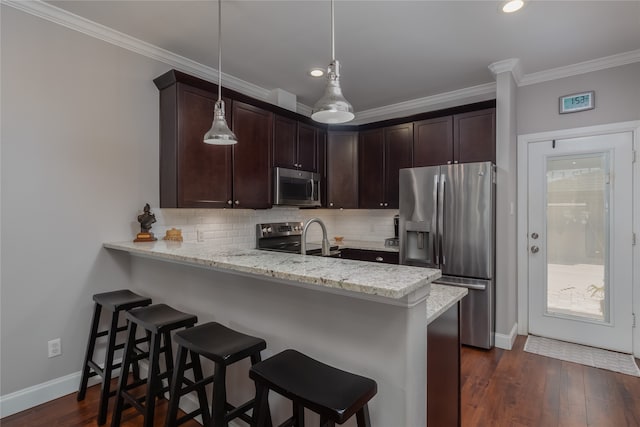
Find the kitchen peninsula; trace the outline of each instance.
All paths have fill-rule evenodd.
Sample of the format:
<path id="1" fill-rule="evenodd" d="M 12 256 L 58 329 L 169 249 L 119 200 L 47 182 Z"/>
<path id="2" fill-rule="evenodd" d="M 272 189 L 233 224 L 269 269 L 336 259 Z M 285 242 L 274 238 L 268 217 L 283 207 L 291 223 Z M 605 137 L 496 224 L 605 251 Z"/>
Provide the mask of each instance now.
<path id="1" fill-rule="evenodd" d="M 333 366 L 372 378 L 378 383 L 378 393 L 370 403 L 372 426 L 426 426 L 427 379 L 426 352 L 427 342 L 426 325 L 460 300 L 466 293 L 466 289 L 446 289 L 430 283 L 441 275 L 439 270 L 264 251 L 249 249 L 218 248 L 211 244 L 160 241 L 148 243 L 107 243 L 106 248 L 124 252 L 136 256 L 130 257 L 120 252 L 112 251 L 117 262 L 130 273 L 133 290 L 152 296 L 155 303 L 163 302 L 198 315 L 200 322 L 211 320 L 217 321 L 240 331 L 264 338 L 269 346 L 262 356 L 267 357 L 287 348 L 294 348 Z M 233 403 L 250 397 L 253 387 L 247 376 L 248 366 L 241 365 L 229 373 L 229 401 Z M 285 402 L 273 395 L 271 403 L 274 422 L 281 422 L 290 411 Z M 429 295 L 432 286 L 437 287 L 431 299 Z M 344 425 L 355 425 L 354 419 Z"/>

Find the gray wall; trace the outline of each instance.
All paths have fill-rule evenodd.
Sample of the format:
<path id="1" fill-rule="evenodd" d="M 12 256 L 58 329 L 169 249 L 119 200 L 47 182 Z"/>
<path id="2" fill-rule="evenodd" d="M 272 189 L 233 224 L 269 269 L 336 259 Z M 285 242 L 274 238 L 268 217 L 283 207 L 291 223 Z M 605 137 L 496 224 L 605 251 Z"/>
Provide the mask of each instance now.
<path id="1" fill-rule="evenodd" d="M 640 119 L 640 62 L 627 65 L 541 83 L 519 87 L 517 99 L 517 119 L 518 135 L 561 129 L 568 129 L 602 124 L 636 120 Z M 595 109 L 571 114 L 558 114 L 558 100 L 560 96 L 590 90 L 595 90 Z"/>
<path id="2" fill-rule="evenodd" d="M 129 272 L 101 248 L 102 241 L 131 239 L 137 212 L 145 202 L 158 205 L 158 92 L 151 80 L 168 70 L 168 66 L 3 5 L 1 20 L 2 89 L 1 170 L 2 218 L 1 319 L 1 395 L 80 371 L 92 308 L 91 295 L 100 291 L 128 287 Z M 62 337 L 62 356 L 47 359 L 47 340 Z"/>

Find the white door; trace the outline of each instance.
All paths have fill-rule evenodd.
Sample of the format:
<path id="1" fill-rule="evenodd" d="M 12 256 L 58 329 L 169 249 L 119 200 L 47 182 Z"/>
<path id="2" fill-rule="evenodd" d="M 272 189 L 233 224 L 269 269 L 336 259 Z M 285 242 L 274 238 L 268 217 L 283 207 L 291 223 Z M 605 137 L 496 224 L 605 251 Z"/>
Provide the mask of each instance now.
<path id="1" fill-rule="evenodd" d="M 532 143 L 528 145 L 528 183 L 529 313 L 529 331 L 533 334 L 628 353 L 632 352 L 632 210 L 633 203 L 632 170 L 632 132 Z"/>

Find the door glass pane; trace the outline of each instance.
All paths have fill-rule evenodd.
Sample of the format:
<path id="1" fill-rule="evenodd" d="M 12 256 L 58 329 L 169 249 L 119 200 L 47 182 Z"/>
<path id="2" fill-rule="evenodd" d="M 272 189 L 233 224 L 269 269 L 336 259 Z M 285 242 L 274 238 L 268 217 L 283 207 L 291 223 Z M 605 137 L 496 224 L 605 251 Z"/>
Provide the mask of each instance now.
<path id="1" fill-rule="evenodd" d="M 609 174 L 607 152 L 578 156 L 564 156 L 547 158 L 547 278 L 546 313 L 580 317 L 598 321 L 609 321 L 608 305 L 608 237 L 609 221 L 608 202 L 609 198 L 608 185 Z"/>

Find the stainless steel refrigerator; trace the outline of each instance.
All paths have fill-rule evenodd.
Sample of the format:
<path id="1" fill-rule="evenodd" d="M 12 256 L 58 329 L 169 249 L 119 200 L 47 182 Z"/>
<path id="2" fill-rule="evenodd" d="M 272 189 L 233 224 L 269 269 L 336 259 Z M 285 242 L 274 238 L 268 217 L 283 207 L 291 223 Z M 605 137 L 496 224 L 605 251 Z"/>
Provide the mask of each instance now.
<path id="1" fill-rule="evenodd" d="M 442 278 L 435 283 L 467 287 L 470 293 L 461 302 L 461 343 L 484 348 L 493 348 L 495 330 L 495 166 L 490 162 L 482 162 L 401 169 L 399 181 L 400 217 L 399 224 L 401 264 L 442 269 Z"/>

